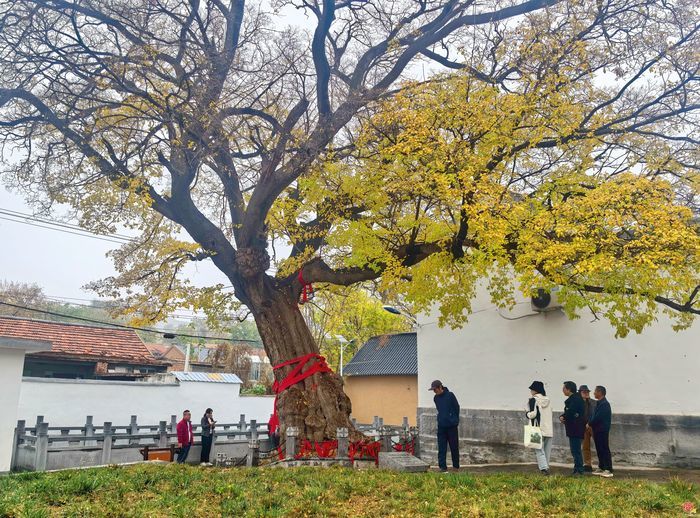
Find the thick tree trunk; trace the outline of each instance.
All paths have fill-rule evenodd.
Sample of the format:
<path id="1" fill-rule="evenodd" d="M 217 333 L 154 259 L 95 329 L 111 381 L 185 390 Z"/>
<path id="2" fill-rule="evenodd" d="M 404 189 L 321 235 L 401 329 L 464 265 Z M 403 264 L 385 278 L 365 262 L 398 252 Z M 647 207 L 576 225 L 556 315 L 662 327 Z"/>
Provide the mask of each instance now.
<path id="1" fill-rule="evenodd" d="M 310 353 L 319 353 L 319 349 L 298 307 L 297 292 L 293 287 L 279 286 L 276 280 L 262 273 L 256 267 L 257 272 L 243 270 L 242 286 L 245 293 L 245 301 L 252 313 L 270 361 L 273 366 Z M 351 402 L 344 392 L 342 379 L 335 373 L 317 373 L 281 392 L 277 399 L 277 409 L 283 438 L 288 426 L 298 427 L 301 436 L 315 442 L 335 438 L 337 427 L 347 427 L 351 432 L 351 437 L 356 439 L 360 436 L 353 428 L 350 420 Z M 277 381 L 284 379 L 294 366 L 274 370 Z"/>

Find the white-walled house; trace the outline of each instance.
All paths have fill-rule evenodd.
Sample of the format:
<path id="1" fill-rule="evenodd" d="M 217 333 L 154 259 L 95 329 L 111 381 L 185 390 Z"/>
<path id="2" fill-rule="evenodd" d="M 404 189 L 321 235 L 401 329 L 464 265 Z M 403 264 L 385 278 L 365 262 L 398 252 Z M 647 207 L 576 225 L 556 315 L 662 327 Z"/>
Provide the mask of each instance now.
<path id="1" fill-rule="evenodd" d="M 17 407 L 20 396 L 20 385 L 26 352 L 47 351 L 51 349 L 51 343 L 46 341 L 22 339 L 14 337 L 0 336 L 0 407 L 2 411 L 2 417 L 0 417 L 0 473 L 10 471 L 13 446 L 14 430 L 17 417 Z"/>
<path id="2" fill-rule="evenodd" d="M 530 395 L 528 387 L 533 380 L 542 380 L 555 408 L 555 460 L 569 461 L 568 444 L 557 418 L 563 407 L 562 382 L 568 380 L 591 387 L 606 386 L 613 411 L 611 442 L 614 460 L 644 465 L 685 466 L 700 467 L 700 398 L 698 392 L 700 377 L 700 321 L 685 331 L 674 332 L 665 316 L 641 334 L 632 333 L 623 339 L 616 339 L 614 330 L 606 320 L 595 320 L 591 312 L 583 312 L 578 320 L 569 320 L 561 310 L 538 312 L 532 310 L 529 299 L 521 297 L 512 311 L 499 310 L 490 302 L 487 292 L 481 291 L 473 302 L 473 312 L 464 328 L 455 330 L 438 327 L 436 314 L 419 317 L 418 342 L 418 414 L 423 454 L 427 459 L 435 455 L 435 412 L 432 393 L 427 390 L 432 380 L 439 379 L 456 395 L 461 405 L 460 436 L 460 453 L 465 463 L 526 461 L 535 459 L 532 452 L 522 447 L 523 410 Z"/>

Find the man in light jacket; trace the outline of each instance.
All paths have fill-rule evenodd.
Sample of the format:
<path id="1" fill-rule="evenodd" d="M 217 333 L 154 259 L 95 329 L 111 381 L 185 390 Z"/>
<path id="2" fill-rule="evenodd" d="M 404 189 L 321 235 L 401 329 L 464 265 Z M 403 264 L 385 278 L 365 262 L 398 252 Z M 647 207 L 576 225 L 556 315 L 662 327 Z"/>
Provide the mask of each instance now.
<path id="1" fill-rule="evenodd" d="M 535 425 L 539 426 L 543 439 L 543 447 L 535 450 L 538 467 L 543 475 L 549 475 L 549 465 L 553 438 L 552 409 L 550 403 L 550 399 L 547 397 L 543 382 L 539 381 L 533 381 L 529 388 L 533 397 L 529 401 L 528 406 L 527 417 Z"/>
<path id="2" fill-rule="evenodd" d="M 434 392 L 434 400 L 437 410 L 438 432 L 437 430 L 438 450 L 438 462 L 440 471 L 446 474 L 447 470 L 446 456 L 448 443 L 451 451 L 452 464 L 455 469 L 459 469 L 458 431 L 460 407 L 455 395 L 446 388 L 440 380 L 436 380 L 431 383 L 430 390 Z"/>

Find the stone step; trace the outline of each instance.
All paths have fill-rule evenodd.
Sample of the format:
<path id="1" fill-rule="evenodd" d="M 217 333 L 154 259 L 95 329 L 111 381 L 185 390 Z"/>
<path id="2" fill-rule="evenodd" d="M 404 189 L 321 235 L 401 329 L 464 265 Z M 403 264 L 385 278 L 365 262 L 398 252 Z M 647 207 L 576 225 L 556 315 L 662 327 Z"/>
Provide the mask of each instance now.
<path id="1" fill-rule="evenodd" d="M 379 452 L 379 463 L 378 467 L 381 469 L 387 469 L 404 472 L 427 472 L 430 466 L 429 464 L 418 458 L 406 452 Z"/>

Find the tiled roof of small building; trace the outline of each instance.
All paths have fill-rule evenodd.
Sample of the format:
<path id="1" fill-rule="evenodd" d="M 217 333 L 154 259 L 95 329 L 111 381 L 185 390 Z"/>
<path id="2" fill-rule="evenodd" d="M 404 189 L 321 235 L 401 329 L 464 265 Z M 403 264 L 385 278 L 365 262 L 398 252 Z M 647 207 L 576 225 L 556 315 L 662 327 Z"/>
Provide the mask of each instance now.
<path id="1" fill-rule="evenodd" d="M 354 376 L 397 375 L 417 375 L 417 343 L 416 332 L 373 337 L 367 341 L 343 369 L 343 375 Z"/>
<path id="2" fill-rule="evenodd" d="M 48 341 L 52 343 L 51 351 L 36 353 L 34 354 L 46 357 L 65 357 L 88 358 L 112 360 L 120 360 L 136 364 L 148 364 L 161 363 L 154 359 L 142 341 L 134 330 L 103 327 L 0 316 L 0 336 Z"/>
<path id="3" fill-rule="evenodd" d="M 193 382 L 223 383 L 232 384 L 242 384 L 242 380 L 236 375 L 232 373 L 215 373 L 193 372 L 174 371 L 171 373 L 178 381 Z"/>

